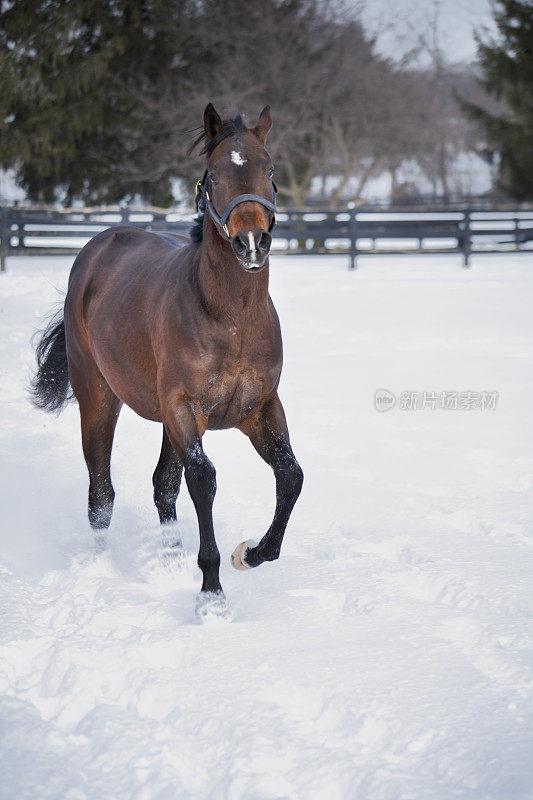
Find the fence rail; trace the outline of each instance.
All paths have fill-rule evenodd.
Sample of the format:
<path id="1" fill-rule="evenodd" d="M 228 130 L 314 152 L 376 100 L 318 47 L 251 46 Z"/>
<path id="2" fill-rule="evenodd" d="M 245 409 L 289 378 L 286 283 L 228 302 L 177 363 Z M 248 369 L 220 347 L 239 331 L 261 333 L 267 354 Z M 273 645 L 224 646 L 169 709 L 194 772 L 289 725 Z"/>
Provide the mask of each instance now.
<path id="1" fill-rule="evenodd" d="M 335 254 L 348 256 L 350 269 L 355 269 L 359 255 L 374 254 L 462 254 L 464 266 L 469 266 L 471 254 L 533 251 L 533 210 L 484 210 L 457 207 L 446 210 L 428 208 L 420 210 L 397 208 L 382 209 L 360 208 L 333 211 L 303 210 L 282 211 L 278 215 L 278 223 L 273 232 L 273 252 L 284 254 L 331 255 Z M 95 233 L 115 225 L 132 225 L 154 231 L 167 231 L 188 235 L 194 214 L 151 208 L 121 208 L 117 207 L 74 209 L 58 209 L 27 207 L 1 207 L 0 212 L 0 270 L 4 271 L 7 257 L 19 255 L 62 255 L 76 253 Z"/>

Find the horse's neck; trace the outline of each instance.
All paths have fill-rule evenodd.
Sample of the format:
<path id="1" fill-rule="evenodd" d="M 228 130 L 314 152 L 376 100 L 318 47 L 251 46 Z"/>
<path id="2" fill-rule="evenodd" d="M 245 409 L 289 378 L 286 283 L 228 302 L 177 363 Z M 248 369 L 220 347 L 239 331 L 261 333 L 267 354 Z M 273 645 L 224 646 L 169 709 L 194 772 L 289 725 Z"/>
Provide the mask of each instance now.
<path id="1" fill-rule="evenodd" d="M 222 239 L 211 220 L 211 225 L 204 225 L 204 238 L 202 243 L 199 264 L 199 285 L 204 306 L 215 316 L 223 314 L 235 320 L 252 320 L 268 310 L 268 294 L 269 268 L 268 263 L 260 273 L 248 273 L 240 266 L 228 242 Z"/>

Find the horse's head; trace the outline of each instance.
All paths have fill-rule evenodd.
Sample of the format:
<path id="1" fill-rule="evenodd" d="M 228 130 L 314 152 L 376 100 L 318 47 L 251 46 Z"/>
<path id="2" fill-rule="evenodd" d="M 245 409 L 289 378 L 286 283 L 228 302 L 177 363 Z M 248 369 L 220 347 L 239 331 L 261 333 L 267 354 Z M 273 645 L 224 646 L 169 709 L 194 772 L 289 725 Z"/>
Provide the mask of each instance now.
<path id="1" fill-rule="evenodd" d="M 272 126 L 269 106 L 264 107 L 254 128 L 247 128 L 240 115 L 231 120 L 223 121 L 210 102 L 204 112 L 204 138 L 206 143 L 204 149 L 208 159 L 206 174 L 201 188 L 206 206 L 220 234 L 230 242 L 231 247 L 241 266 L 248 271 L 257 272 L 263 268 L 267 260 L 272 239 L 270 232 L 275 222 L 275 185 L 273 181 L 273 165 L 265 146 L 267 136 Z"/>

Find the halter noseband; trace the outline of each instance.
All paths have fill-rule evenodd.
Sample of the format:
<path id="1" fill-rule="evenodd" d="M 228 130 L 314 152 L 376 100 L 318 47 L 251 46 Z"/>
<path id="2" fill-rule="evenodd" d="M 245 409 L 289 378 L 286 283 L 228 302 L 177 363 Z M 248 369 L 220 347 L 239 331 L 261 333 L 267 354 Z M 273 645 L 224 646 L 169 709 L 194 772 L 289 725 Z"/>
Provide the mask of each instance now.
<path id="1" fill-rule="evenodd" d="M 195 200 L 198 211 L 203 211 L 207 208 L 212 219 L 223 231 L 228 239 L 231 239 L 227 225 L 227 222 L 231 213 L 236 206 L 242 203 L 251 201 L 259 203 L 272 212 L 273 218 L 268 230 L 270 233 L 276 223 L 276 199 L 277 187 L 273 180 L 273 200 L 272 202 L 261 196 L 254 194 L 240 194 L 229 201 L 220 217 L 215 210 L 210 197 L 206 185 L 208 170 L 206 170 L 201 180 L 197 181 L 196 188 Z"/>

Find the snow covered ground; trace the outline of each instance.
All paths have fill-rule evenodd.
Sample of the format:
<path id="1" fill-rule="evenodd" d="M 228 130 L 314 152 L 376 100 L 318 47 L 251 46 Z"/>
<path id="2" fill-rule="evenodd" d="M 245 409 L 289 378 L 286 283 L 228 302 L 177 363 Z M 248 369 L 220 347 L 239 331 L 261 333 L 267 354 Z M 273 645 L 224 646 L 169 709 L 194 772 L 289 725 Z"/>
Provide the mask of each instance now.
<path id="1" fill-rule="evenodd" d="M 151 475 L 159 453 L 160 426 L 143 421 L 125 408 L 119 421 L 113 459 L 116 506 L 105 552 L 96 552 L 86 517 L 87 480 L 74 404 L 57 419 L 31 408 L 24 393 L 33 358 L 28 339 L 66 287 L 70 259 L 12 258 L 0 280 L 1 465 L 0 602 L 0 797 L 9 800 L 404 800 L 521 800 L 532 797 L 532 574 L 533 255 L 474 258 L 471 270 L 461 269 L 459 257 L 362 258 L 359 271 L 349 274 L 344 258 L 273 258 L 271 287 L 282 320 L 286 357 L 281 389 L 295 449 L 306 476 L 279 561 L 245 573 L 233 571 L 228 559 L 237 542 L 263 535 L 274 511 L 273 477 L 244 437 L 235 431 L 208 434 L 205 448 L 217 468 L 216 530 L 223 561 L 221 579 L 235 616 L 232 624 L 199 625 L 194 618 L 194 597 L 199 588 L 196 519 L 185 485 L 178 501 L 179 531 L 188 554 L 181 564 L 163 544 L 151 495 Z M 375 390 L 401 392 L 498 391 L 496 409 L 374 410 Z"/>

